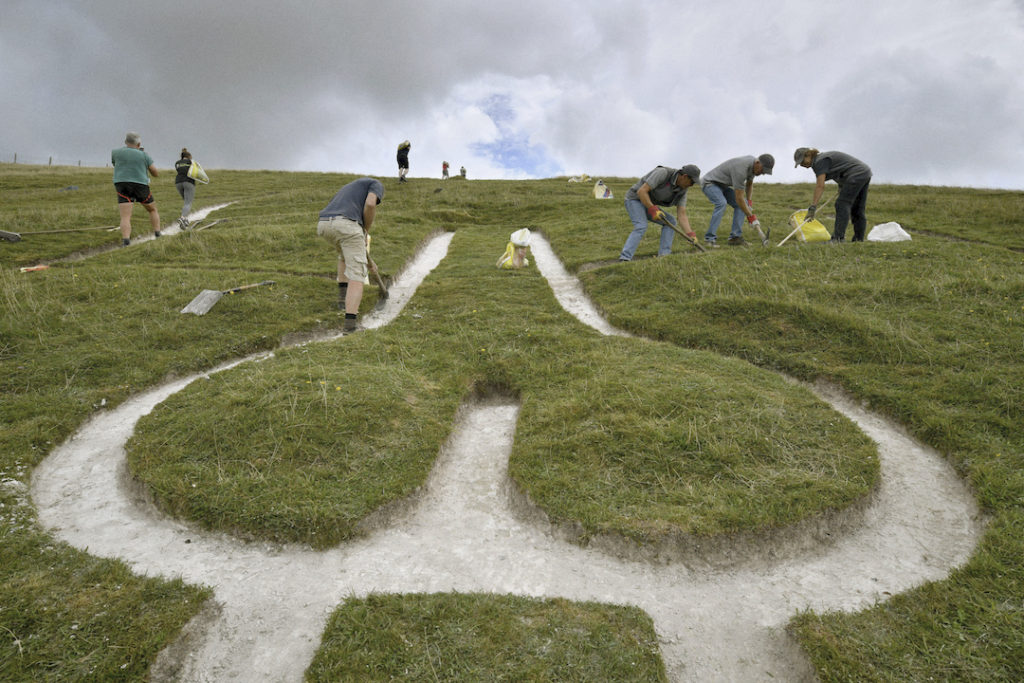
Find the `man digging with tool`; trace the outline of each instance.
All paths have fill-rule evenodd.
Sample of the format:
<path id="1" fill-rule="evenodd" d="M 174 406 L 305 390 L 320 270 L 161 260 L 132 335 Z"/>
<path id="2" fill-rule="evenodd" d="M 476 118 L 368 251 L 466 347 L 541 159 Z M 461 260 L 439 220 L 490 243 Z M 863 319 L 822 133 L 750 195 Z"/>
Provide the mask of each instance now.
<path id="1" fill-rule="evenodd" d="M 723 162 L 706 174 L 701 182 L 701 189 L 714 206 L 709 226 L 705 236 L 705 241 L 709 247 L 717 247 L 717 230 L 728 205 L 733 207 L 733 216 L 728 244 L 734 246 L 742 246 L 746 244 L 743 237 L 742 227 L 744 217 L 757 230 L 763 245 L 767 244 L 768 232 L 763 232 L 760 223 L 752 209 L 752 190 L 754 177 L 763 174 L 771 175 L 775 160 L 771 154 L 763 154 L 758 157 L 748 156 L 737 157 Z"/>
<path id="2" fill-rule="evenodd" d="M 663 256 L 671 253 L 675 230 L 666 223 L 672 218 L 664 213 L 660 207 L 676 206 L 676 222 L 691 241 L 695 243 L 695 235 L 690 226 L 686 209 L 687 189 L 700 181 L 700 169 L 695 165 L 689 164 L 677 170 L 662 166 L 658 166 L 640 179 L 626 192 L 624 205 L 634 227 L 623 247 L 618 261 L 631 261 L 646 231 L 648 220 L 662 224 L 658 255 Z"/>
<path id="3" fill-rule="evenodd" d="M 368 282 L 368 265 L 367 242 L 377 207 L 384 195 L 384 188 L 381 182 L 372 178 L 364 177 L 343 186 L 319 214 L 317 233 L 337 250 L 338 258 L 337 272 L 338 292 L 338 306 L 345 310 L 344 333 L 357 331 L 357 317 L 364 287 Z"/>
<path id="4" fill-rule="evenodd" d="M 813 220 L 826 180 L 834 180 L 840 188 L 834 205 L 836 214 L 831 243 L 840 243 L 844 241 L 846 229 L 852 215 L 854 231 L 852 241 L 864 241 L 866 231 L 866 199 L 872 174 L 871 170 L 866 164 L 847 154 L 835 151 L 821 152 L 814 148 L 799 147 L 794 151 L 794 165 L 812 169 L 816 176 L 816 183 L 811 204 L 806 213 L 807 220 Z"/>

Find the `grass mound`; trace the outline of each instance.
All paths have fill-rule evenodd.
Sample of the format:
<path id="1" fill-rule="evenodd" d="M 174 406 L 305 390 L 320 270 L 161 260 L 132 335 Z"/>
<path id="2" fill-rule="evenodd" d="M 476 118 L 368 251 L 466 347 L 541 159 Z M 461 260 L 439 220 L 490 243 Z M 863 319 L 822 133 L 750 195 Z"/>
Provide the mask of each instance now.
<path id="1" fill-rule="evenodd" d="M 650 620 L 640 609 L 557 600 L 540 600 L 511 596 L 441 594 L 437 595 L 374 595 L 364 599 L 350 600 L 331 617 L 322 645 L 305 676 L 310 681 L 407 680 L 570 681 L 667 681 L 658 651 L 657 637 Z"/>

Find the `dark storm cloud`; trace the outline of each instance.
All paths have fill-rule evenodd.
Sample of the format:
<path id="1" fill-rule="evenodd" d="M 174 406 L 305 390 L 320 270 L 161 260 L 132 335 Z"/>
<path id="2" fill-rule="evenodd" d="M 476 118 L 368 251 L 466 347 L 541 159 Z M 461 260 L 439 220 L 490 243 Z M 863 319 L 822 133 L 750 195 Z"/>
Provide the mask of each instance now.
<path id="1" fill-rule="evenodd" d="M 474 177 L 519 177 L 560 172 L 634 176 L 655 164 L 693 162 L 710 168 L 728 157 L 767 151 L 786 159 L 798 145 L 840 148 L 861 155 L 884 181 L 1024 186 L 1024 175 L 1012 157 L 1021 144 L 1023 0 L 929 1 L 840 3 L 736 1 L 729 9 L 656 0 L 640 4 L 615 0 L 497 3 L 463 1 L 358 3 L 334 0 L 131 3 L 120 0 L 7 0 L 0 9 L 0 92 L 4 92 L 0 160 L 47 161 L 104 164 L 127 130 L 137 130 L 160 166 L 168 167 L 186 145 L 208 166 L 393 173 L 395 144 L 413 139 L 412 175 L 438 174 L 441 160 L 467 165 Z M 798 170 L 779 168 L 772 181 L 806 181 Z M 498 119 L 493 103 L 504 103 Z"/>

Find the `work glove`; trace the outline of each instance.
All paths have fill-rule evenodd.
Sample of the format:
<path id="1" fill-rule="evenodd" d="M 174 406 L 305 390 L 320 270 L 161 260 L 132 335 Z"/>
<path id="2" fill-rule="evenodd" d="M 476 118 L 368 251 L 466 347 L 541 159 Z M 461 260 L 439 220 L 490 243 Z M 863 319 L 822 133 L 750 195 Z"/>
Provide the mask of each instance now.
<path id="1" fill-rule="evenodd" d="M 665 215 L 661 208 L 656 205 L 653 205 L 646 210 L 651 221 L 658 222 L 662 222 L 666 220 Z"/>
<path id="2" fill-rule="evenodd" d="M 816 205 L 812 205 L 808 207 L 806 215 L 806 220 L 813 220 L 815 216 L 816 212 Z"/>
<path id="3" fill-rule="evenodd" d="M 757 223 L 757 225 L 760 225 L 756 216 L 752 212 L 747 218 L 748 223 L 753 224 Z"/>

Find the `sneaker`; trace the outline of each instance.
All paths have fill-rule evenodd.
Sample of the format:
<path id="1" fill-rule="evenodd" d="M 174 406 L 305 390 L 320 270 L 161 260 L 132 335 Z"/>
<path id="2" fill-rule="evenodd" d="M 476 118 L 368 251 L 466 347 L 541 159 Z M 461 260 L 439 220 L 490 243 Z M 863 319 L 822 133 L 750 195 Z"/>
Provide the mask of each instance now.
<path id="1" fill-rule="evenodd" d="M 711 249 L 716 248 L 720 247 L 719 246 L 716 240 L 705 240 L 705 247 Z"/>
<path id="2" fill-rule="evenodd" d="M 731 246 L 746 246 L 747 244 L 743 237 L 730 237 L 728 240 L 728 244 Z"/>

